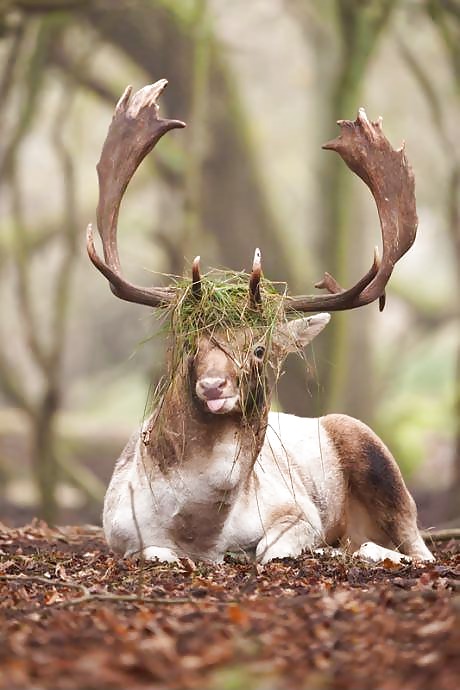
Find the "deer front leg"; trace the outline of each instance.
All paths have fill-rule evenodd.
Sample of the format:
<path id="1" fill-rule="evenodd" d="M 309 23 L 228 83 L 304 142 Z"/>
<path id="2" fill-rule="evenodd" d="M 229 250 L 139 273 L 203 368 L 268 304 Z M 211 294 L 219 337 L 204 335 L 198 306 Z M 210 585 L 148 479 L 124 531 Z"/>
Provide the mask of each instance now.
<path id="1" fill-rule="evenodd" d="M 157 560 L 161 562 L 175 563 L 179 563 L 179 557 L 172 549 L 165 547 L 149 546 L 144 548 L 137 556 L 139 559 L 143 559 L 152 561 Z"/>
<path id="2" fill-rule="evenodd" d="M 140 545 L 136 538 L 122 544 L 114 539 L 112 534 L 112 539 L 108 541 L 109 545 L 114 551 L 122 554 L 123 558 L 132 558 L 138 560 L 157 560 L 161 562 L 175 563 L 179 563 L 179 555 L 173 549 L 166 546 L 160 546 L 150 545 L 148 546 Z"/>
<path id="3" fill-rule="evenodd" d="M 311 509 L 306 513 L 293 514 L 287 511 L 283 514 L 278 510 L 276 518 L 267 525 L 263 536 L 256 548 L 256 559 L 262 563 L 266 563 L 275 558 L 296 557 L 306 550 L 314 548 L 323 542 L 323 532 L 320 517 L 316 508 L 311 504 Z"/>

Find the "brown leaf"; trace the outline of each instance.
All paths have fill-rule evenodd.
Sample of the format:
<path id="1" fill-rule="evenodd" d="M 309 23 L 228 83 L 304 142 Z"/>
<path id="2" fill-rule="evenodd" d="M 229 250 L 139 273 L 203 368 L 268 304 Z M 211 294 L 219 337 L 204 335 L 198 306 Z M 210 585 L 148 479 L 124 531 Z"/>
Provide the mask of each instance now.
<path id="1" fill-rule="evenodd" d="M 229 618 L 231 622 L 237 625 L 242 626 L 247 626 L 249 623 L 249 618 L 247 613 L 242 607 L 237 604 L 230 604 L 227 610 Z"/>

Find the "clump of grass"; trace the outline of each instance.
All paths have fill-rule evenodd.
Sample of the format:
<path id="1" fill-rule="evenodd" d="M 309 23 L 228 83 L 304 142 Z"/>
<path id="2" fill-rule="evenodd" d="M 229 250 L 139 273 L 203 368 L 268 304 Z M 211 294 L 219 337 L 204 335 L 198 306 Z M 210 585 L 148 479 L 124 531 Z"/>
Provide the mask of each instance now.
<path id="1" fill-rule="evenodd" d="M 248 328 L 261 335 L 269 333 L 284 315 L 283 305 L 284 294 L 277 289 L 277 285 L 262 278 L 260 287 L 263 303 L 257 308 L 251 308 L 248 295 L 249 275 L 243 272 L 219 271 L 212 271 L 201 278 L 201 298 L 197 299 L 193 293 L 191 280 L 185 279 L 177 281 L 177 298 L 170 307 L 166 318 L 167 327 L 171 332 L 175 341 L 188 352 L 194 352 L 198 336 L 205 334 L 211 334 L 216 330 L 231 330 Z"/>

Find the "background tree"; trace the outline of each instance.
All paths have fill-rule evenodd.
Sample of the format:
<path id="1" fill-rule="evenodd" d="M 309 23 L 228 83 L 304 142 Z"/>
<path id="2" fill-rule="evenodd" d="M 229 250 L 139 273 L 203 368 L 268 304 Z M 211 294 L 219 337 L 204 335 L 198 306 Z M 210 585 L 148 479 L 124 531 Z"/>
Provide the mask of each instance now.
<path id="1" fill-rule="evenodd" d="M 456 295 L 460 294 L 460 146 L 457 132 L 449 128 L 445 120 L 441 100 L 434 85 L 421 65 L 409 59 L 430 105 L 434 123 L 446 153 L 446 158 L 449 162 L 445 195 L 447 222 L 456 269 Z M 439 2 L 429 0 L 426 4 L 426 10 L 436 26 L 444 45 L 449 62 L 454 82 L 458 106 L 460 110 L 460 2 L 454 0 Z M 458 517 L 460 493 L 460 341 L 457 350 L 456 376 L 454 391 L 454 413 L 455 435 L 454 476 L 451 506 L 451 513 L 454 518 Z M 460 313 L 457 305 L 457 321 L 460 326 Z"/>

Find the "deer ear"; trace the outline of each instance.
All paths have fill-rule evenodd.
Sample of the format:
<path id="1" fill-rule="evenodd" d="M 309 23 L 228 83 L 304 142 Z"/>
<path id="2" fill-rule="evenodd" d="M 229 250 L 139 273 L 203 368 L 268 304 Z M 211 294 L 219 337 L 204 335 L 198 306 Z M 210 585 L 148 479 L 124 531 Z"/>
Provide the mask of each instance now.
<path id="1" fill-rule="evenodd" d="M 330 320 L 330 314 L 326 313 L 321 313 L 316 315 L 299 318 L 285 323 L 278 329 L 274 338 L 276 345 L 287 354 L 291 352 L 299 351 L 311 342 L 324 328 Z"/>

